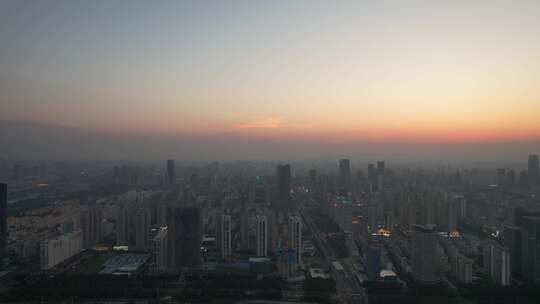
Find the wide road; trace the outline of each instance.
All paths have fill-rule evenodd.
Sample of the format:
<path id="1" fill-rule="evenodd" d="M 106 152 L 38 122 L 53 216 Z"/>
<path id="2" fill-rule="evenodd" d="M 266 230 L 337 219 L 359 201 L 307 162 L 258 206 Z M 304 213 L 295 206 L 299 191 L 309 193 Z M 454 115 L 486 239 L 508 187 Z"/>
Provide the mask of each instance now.
<path id="1" fill-rule="evenodd" d="M 298 189 L 296 198 L 298 203 L 298 210 L 306 226 L 311 232 L 318 248 L 322 251 L 321 254 L 325 260 L 328 267 L 332 270 L 332 274 L 336 282 L 336 287 L 338 295 L 342 302 L 348 304 L 367 304 L 367 298 L 364 290 L 359 284 L 355 278 L 355 273 L 354 269 L 346 259 L 336 259 L 333 250 L 328 245 L 325 239 L 321 238 L 320 230 L 315 224 L 308 211 L 304 208 L 309 205 L 318 205 L 309 195 L 299 190 Z M 332 266 L 333 261 L 339 261 L 343 265 L 343 270 L 339 271 Z"/>

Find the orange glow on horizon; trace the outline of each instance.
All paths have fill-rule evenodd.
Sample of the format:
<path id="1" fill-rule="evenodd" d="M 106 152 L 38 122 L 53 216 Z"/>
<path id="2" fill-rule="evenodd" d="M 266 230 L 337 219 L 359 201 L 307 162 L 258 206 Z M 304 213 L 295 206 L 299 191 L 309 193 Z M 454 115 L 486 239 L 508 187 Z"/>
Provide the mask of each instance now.
<path id="1" fill-rule="evenodd" d="M 119 130 L 114 134 L 123 135 L 167 136 L 194 137 L 228 137 L 262 139 L 309 142 L 350 143 L 355 142 L 394 143 L 460 143 L 519 142 L 536 141 L 540 140 L 540 128 L 528 125 L 488 124 L 477 126 L 471 125 L 433 124 L 398 124 L 386 126 L 336 126 L 329 124 L 310 124 L 290 123 L 282 118 L 275 117 L 271 118 L 232 123 L 199 121 L 195 120 L 189 124 L 190 128 L 174 127 L 173 123 L 155 124 L 148 127 L 141 124 L 110 127 L 103 127 L 102 132 L 110 133 L 110 129 Z"/>
<path id="2" fill-rule="evenodd" d="M 505 131 L 484 129 L 477 130 L 471 129 L 455 129 L 451 130 L 441 129 L 411 129 L 382 129 L 360 130 L 331 131 L 327 130 L 308 132 L 299 132 L 283 130 L 279 132 L 272 132 L 268 130 L 264 132 L 239 133 L 236 135 L 276 139 L 316 141 L 338 142 L 363 142 L 396 143 L 404 142 L 415 143 L 464 143 L 487 142 L 508 142 L 531 141 L 540 140 L 540 131 L 532 130 L 518 130 L 514 131 L 510 130 Z"/>

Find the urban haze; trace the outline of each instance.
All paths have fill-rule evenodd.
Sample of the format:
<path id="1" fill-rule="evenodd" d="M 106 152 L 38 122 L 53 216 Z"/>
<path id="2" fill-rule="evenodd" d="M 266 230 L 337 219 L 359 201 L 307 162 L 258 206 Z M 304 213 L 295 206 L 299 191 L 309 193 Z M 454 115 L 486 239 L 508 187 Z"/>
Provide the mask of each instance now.
<path id="1" fill-rule="evenodd" d="M 540 303 L 540 2 L 535 0 L 502 1 L 256 1 L 0 0 L 0 303 L 71 303 L 104 304 L 204 303 L 279 304 Z"/>

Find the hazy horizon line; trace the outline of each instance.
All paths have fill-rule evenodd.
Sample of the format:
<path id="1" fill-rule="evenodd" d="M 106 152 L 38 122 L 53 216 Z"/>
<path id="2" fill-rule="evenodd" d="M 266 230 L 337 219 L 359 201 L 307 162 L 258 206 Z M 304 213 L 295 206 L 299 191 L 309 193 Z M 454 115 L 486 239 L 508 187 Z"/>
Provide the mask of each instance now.
<path id="1" fill-rule="evenodd" d="M 283 136 L 268 134 L 261 134 L 234 132 L 229 130 L 220 132 L 197 133 L 185 131 L 156 131 L 144 132 L 106 131 L 103 129 L 97 129 L 87 128 L 66 124 L 54 123 L 46 121 L 16 120 L 4 119 L 0 119 L 0 123 L 6 123 L 41 126 L 64 129 L 96 135 L 115 137 L 134 138 L 151 136 L 159 138 L 167 138 L 182 137 L 186 139 L 215 139 L 215 137 L 234 137 L 235 139 L 256 140 L 269 140 L 278 141 L 286 143 L 300 143 L 304 144 L 315 143 L 354 144 L 367 144 L 388 145 L 399 144 L 430 145 L 434 144 L 439 145 L 468 145 L 499 144 L 540 143 L 540 137 L 520 138 L 508 139 L 458 140 L 445 141 L 414 139 L 408 138 L 383 140 L 371 140 L 367 138 L 362 139 L 358 138 L 350 137 L 344 139 L 325 137 L 299 137 Z"/>

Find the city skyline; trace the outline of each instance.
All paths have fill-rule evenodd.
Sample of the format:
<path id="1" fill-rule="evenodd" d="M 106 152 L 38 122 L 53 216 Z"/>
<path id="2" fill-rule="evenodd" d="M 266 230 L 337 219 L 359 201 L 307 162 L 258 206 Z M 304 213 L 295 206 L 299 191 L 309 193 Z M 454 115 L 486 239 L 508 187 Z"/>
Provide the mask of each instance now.
<path id="1" fill-rule="evenodd" d="M 196 303 L 279 304 L 540 303 L 540 0 L 408 1 L 383 0 L 301 1 L 224 0 L 0 0 L 0 303 Z"/>

